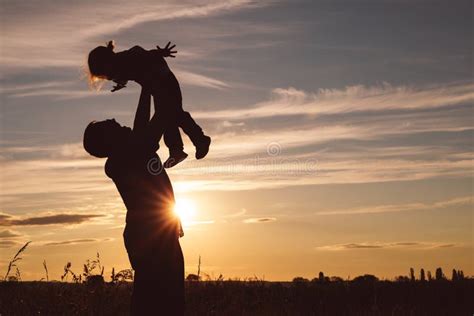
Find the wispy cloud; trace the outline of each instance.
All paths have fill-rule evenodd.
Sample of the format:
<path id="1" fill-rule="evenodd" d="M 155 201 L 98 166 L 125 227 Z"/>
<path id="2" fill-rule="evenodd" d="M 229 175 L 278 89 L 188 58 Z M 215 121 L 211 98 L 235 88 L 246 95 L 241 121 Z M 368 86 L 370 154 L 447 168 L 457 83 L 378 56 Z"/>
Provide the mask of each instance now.
<path id="1" fill-rule="evenodd" d="M 0 240 L 0 248 L 7 248 L 14 247 L 18 246 L 22 244 L 23 243 L 15 240 Z"/>
<path id="2" fill-rule="evenodd" d="M 275 217 L 260 217 L 256 218 L 250 218 L 243 220 L 243 223 L 249 224 L 253 224 L 266 223 L 273 222 L 277 220 Z"/>
<path id="3" fill-rule="evenodd" d="M 234 110 L 243 115 L 232 119 L 239 124 L 227 124 L 224 130 L 215 129 L 210 131 L 213 141 L 210 153 L 205 160 L 196 161 L 189 159 L 175 169 L 170 170 L 176 190 L 243 190 L 317 184 L 340 183 L 367 183 L 371 182 L 415 180 L 439 177 L 465 177 L 472 169 L 473 154 L 462 145 L 463 141 L 468 142 L 472 128 L 469 106 L 463 105 L 470 95 L 465 84 L 453 85 L 443 87 L 407 89 L 384 86 L 340 90 L 323 93 L 323 107 L 317 94 L 310 103 L 316 110 L 308 106 L 302 112 L 298 106 L 305 103 L 309 93 L 298 90 L 289 90 L 287 94 L 280 92 L 273 99 Z M 1 195 L 4 206 L 8 198 L 19 203 L 23 194 L 48 194 L 70 192 L 77 194 L 113 194 L 115 188 L 103 174 L 103 160 L 90 157 L 84 151 L 80 142 L 75 144 L 24 146 L 4 146 L 1 151 L 3 184 Z M 259 112 L 263 105 L 274 110 L 284 104 L 291 108 L 310 115 L 290 117 L 267 125 L 266 121 L 243 116 L 244 108 L 267 115 L 270 111 Z M 435 135 L 445 135 L 446 141 L 427 144 L 431 132 Z M 375 109 L 371 114 L 352 115 L 345 112 L 362 109 Z M 388 205 L 371 211 L 376 212 L 399 210 L 397 206 Z M 221 118 L 208 118 L 207 125 L 211 128 L 221 122 Z M 406 109 L 405 101 L 415 103 L 418 110 Z M 330 114 L 313 116 L 319 109 Z M 425 107 L 435 104 L 436 108 L 425 112 Z M 348 110 L 346 104 L 360 104 Z M 447 102 L 444 107 L 437 97 Z M 439 109 L 449 107 L 449 113 Z M 411 141 L 423 137 L 423 142 Z M 206 112 L 210 117 L 214 112 Z M 356 212 L 368 212 L 362 209 Z M 37 179 L 42 179 L 40 186 Z"/>
<path id="4" fill-rule="evenodd" d="M 87 98 L 107 97 L 111 95 L 109 87 L 104 87 L 100 90 L 96 90 L 88 89 L 86 81 L 77 79 L 77 81 L 70 81 L 66 82 L 54 81 L 40 82 L 32 84 L 10 84 L 4 87 L 0 88 L 0 93 L 8 98 L 22 98 L 45 97 L 49 97 L 60 100 L 67 100 Z M 220 90 L 230 87 L 229 84 L 217 79 L 193 72 L 182 70 L 177 70 L 176 73 L 182 85 L 194 86 Z M 127 94 L 135 94 L 139 93 L 139 88 L 132 84 L 126 89 L 120 91 L 120 95 Z"/>
<path id="5" fill-rule="evenodd" d="M 213 224 L 216 222 L 213 220 L 197 220 L 193 221 L 188 221 L 184 223 L 183 222 L 183 226 L 187 227 L 191 226 L 202 225 L 206 225 Z"/>
<path id="6" fill-rule="evenodd" d="M 201 87 L 217 89 L 219 90 L 230 87 L 228 84 L 220 80 L 199 74 L 187 71 L 181 70 L 177 70 L 176 72 L 179 80 L 182 84 Z"/>
<path id="7" fill-rule="evenodd" d="M 382 85 L 369 87 L 361 85 L 349 86 L 344 89 L 320 89 L 316 92 L 307 92 L 293 88 L 277 88 L 272 91 L 272 99 L 258 104 L 250 108 L 207 112 L 194 112 L 195 117 L 222 119 L 236 119 L 266 117 L 302 115 L 323 115 L 370 111 L 376 112 L 395 110 L 432 109 L 470 103 L 474 100 L 474 84 L 470 83 L 437 86 L 424 88 L 415 88 L 407 86 L 394 86 L 388 83 Z"/>
<path id="8" fill-rule="evenodd" d="M 228 217 L 232 218 L 244 216 L 247 212 L 247 211 L 244 207 L 241 211 L 234 213 L 224 216 L 224 217 Z"/>
<path id="9" fill-rule="evenodd" d="M 40 243 L 45 246 L 55 246 L 68 245 L 72 245 L 86 243 L 106 242 L 111 241 L 114 239 L 112 238 L 106 238 L 102 239 L 92 238 L 86 238 L 82 239 L 75 239 L 59 241 L 43 242 L 44 243 Z"/>
<path id="10" fill-rule="evenodd" d="M 235 10 L 245 7 L 252 7 L 263 6 L 264 2 L 259 3 L 247 0 L 233 0 L 224 2 L 211 2 L 200 4 L 186 4 L 182 5 L 174 4 L 156 4 L 133 8 L 142 12 L 126 15 L 125 11 L 119 19 L 112 21 L 105 21 L 92 27 L 86 28 L 79 33 L 84 37 L 92 37 L 107 34 L 112 34 L 135 26 L 146 22 L 184 18 L 190 18 L 203 17 Z"/>
<path id="11" fill-rule="evenodd" d="M 1 230 L 0 233 L 0 238 L 14 238 L 24 236 L 20 233 L 12 230 L 6 229 L 8 230 Z"/>
<path id="12" fill-rule="evenodd" d="M 319 246 L 315 248 L 316 250 L 327 251 L 335 251 L 358 250 L 388 249 L 411 249 L 415 250 L 424 249 L 430 249 L 451 248 L 459 246 L 459 245 L 453 243 L 431 242 L 420 242 L 416 241 L 412 242 L 371 242 L 355 243 L 339 244 L 331 245 Z"/>
<path id="13" fill-rule="evenodd" d="M 105 0 L 99 3 L 93 3 L 81 2 L 64 4 L 52 1 L 43 1 L 39 3 L 27 3 L 9 2 L 2 4 L 4 23 L 4 29 L 2 33 L 2 59 L 0 63 L 4 66 L 4 70 L 12 70 L 12 67 L 20 68 L 57 67 L 79 67 L 82 63 L 90 45 L 101 44 L 107 39 L 116 34 L 148 22 L 167 21 L 178 19 L 208 17 L 214 15 L 223 14 L 247 8 L 249 9 L 268 5 L 268 2 L 257 2 L 246 0 L 233 0 L 224 2 L 216 1 L 197 1 L 184 3 L 143 1 L 138 2 L 122 1 L 109 1 Z M 102 38 L 99 42 L 95 38 Z"/>
<path id="14" fill-rule="evenodd" d="M 350 209 L 329 211 L 325 211 L 316 213 L 318 215 L 349 215 L 368 214 L 389 213 L 394 212 L 417 211 L 435 210 L 440 209 L 459 206 L 468 206 L 473 204 L 473 199 L 470 195 L 466 197 L 461 197 L 453 199 L 431 203 L 432 204 L 422 203 L 403 204 L 397 205 L 383 205 L 370 207 L 366 207 Z"/>
<path id="15" fill-rule="evenodd" d="M 102 215 L 96 214 L 76 214 L 72 213 L 54 214 L 39 214 L 31 216 L 14 216 L 9 214 L 1 213 L 0 216 L 0 226 L 22 226 L 45 225 L 67 225 L 78 224 L 95 219 L 102 217 Z"/>

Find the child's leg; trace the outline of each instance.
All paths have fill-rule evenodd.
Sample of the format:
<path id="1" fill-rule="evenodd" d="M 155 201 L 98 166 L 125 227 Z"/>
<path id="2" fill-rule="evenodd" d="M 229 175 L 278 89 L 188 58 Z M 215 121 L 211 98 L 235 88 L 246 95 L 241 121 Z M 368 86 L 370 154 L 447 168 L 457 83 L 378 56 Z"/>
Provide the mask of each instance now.
<path id="1" fill-rule="evenodd" d="M 155 93 L 153 96 L 155 108 L 155 112 L 160 113 L 157 115 L 162 115 L 166 117 L 167 125 L 164 134 L 164 141 L 169 150 L 170 155 L 168 159 L 165 161 L 164 165 L 166 168 L 170 168 L 187 158 L 188 155 L 184 152 L 184 147 L 183 143 L 178 126 L 178 114 L 176 111 L 176 106 L 174 106 L 176 100 L 168 96 L 158 97 Z M 161 107 L 159 105 L 161 101 Z"/>
<path id="2" fill-rule="evenodd" d="M 189 137 L 196 148 L 196 158 L 201 159 L 208 153 L 209 147 L 211 141 L 209 137 L 204 134 L 201 128 L 193 119 L 189 113 L 184 111 L 182 105 L 182 96 L 179 83 L 172 72 L 165 82 L 161 82 L 158 88 L 160 92 L 160 98 L 163 106 L 160 106 L 160 111 L 165 111 L 169 115 L 173 122 L 176 122 L 176 126 L 180 126 Z M 166 145 L 170 148 L 170 153 L 172 147 L 180 147 L 183 151 L 183 145 L 181 137 L 178 130 L 179 141 L 175 140 L 176 134 L 170 132 L 168 137 L 166 131 L 164 136 Z M 155 112 L 157 103 L 155 101 Z"/>
<path id="3" fill-rule="evenodd" d="M 195 155 L 196 159 L 201 159 L 205 157 L 208 153 L 211 142 L 211 138 L 205 135 L 202 130 L 200 126 L 196 123 L 189 113 L 182 110 L 179 114 L 179 122 L 178 120 L 179 125 L 183 130 L 189 137 L 196 148 L 196 152 Z"/>
<path id="4" fill-rule="evenodd" d="M 199 145 L 203 140 L 205 136 L 203 132 L 201 127 L 197 124 L 191 116 L 190 113 L 185 111 L 181 109 L 181 110 L 178 114 L 178 121 L 179 127 L 181 127 L 184 132 L 190 139 L 195 146 Z"/>
<path id="5" fill-rule="evenodd" d="M 184 147 L 182 139 L 178 128 L 179 124 L 178 121 L 180 116 L 177 110 L 179 108 L 175 105 L 180 102 L 179 98 L 168 93 L 160 93 L 158 96 L 155 92 L 153 95 L 155 111 L 156 112 L 166 117 L 167 126 L 164 135 L 164 141 L 169 150 L 174 152 L 183 151 Z"/>
<path id="6" fill-rule="evenodd" d="M 175 126 L 169 125 L 167 128 L 164 133 L 164 141 L 170 152 L 181 152 L 184 150 L 184 146 L 179 130 L 178 126 L 173 124 Z"/>
<path id="7" fill-rule="evenodd" d="M 179 83 L 173 73 L 171 73 L 169 79 L 165 85 L 168 91 L 168 95 L 175 97 L 175 102 L 172 104 L 177 108 L 175 108 L 178 126 L 182 128 L 184 132 L 188 135 L 191 140 L 196 147 L 202 143 L 204 138 L 206 137 L 203 132 L 201 127 L 196 123 L 189 113 L 183 110 L 182 101 L 182 96 Z"/>

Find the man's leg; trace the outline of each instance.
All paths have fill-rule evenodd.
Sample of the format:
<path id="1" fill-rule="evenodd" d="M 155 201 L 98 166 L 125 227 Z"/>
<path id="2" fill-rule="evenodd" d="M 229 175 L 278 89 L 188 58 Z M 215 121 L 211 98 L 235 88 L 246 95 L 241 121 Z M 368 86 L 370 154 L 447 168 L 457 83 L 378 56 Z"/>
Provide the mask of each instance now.
<path id="1" fill-rule="evenodd" d="M 153 263 L 153 271 L 152 275 L 156 276 L 156 280 L 153 292 L 155 297 L 154 301 L 157 306 L 156 310 L 161 312 L 160 315 L 184 315 L 185 294 L 184 285 L 184 260 L 181 248 L 175 232 L 173 236 L 161 238 L 153 252 L 153 258 L 150 258 Z"/>
<path id="2" fill-rule="evenodd" d="M 130 310 L 132 316 L 139 315 L 161 315 L 180 316 L 184 315 L 185 294 L 184 285 L 184 259 L 177 235 L 173 229 L 162 235 L 156 237 L 152 243 L 145 242 L 145 250 L 140 257 L 130 256 L 135 271 L 135 275 Z M 129 254 L 133 251 L 129 247 L 127 250 Z"/>

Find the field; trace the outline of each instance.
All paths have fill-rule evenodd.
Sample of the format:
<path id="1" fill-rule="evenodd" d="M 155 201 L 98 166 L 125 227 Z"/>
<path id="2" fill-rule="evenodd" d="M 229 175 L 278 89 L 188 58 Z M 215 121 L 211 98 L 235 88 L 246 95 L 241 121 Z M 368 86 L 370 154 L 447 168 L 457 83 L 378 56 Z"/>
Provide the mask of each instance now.
<path id="1" fill-rule="evenodd" d="M 473 315 L 474 307 L 474 280 L 466 279 L 453 282 L 448 280 L 432 281 L 382 281 L 361 279 L 354 281 L 333 281 L 329 282 L 307 281 L 281 282 L 251 281 L 186 281 L 186 315 Z M 101 282 L 93 284 L 84 283 L 38 282 L 0 282 L 0 315 L 127 315 L 132 284 L 128 282 L 108 283 Z"/>

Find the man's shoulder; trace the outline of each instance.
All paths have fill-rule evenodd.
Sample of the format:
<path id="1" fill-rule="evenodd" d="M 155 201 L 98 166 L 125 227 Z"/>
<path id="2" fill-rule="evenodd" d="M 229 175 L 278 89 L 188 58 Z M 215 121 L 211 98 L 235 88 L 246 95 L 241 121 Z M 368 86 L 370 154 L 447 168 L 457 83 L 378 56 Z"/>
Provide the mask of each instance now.
<path id="1" fill-rule="evenodd" d="M 159 160 L 158 156 L 156 152 L 159 147 L 159 143 L 151 144 L 139 138 L 138 135 L 131 134 L 129 138 L 123 143 L 121 147 L 108 158 L 105 165 L 105 173 L 111 178 L 119 174 L 131 172 L 134 170 L 140 170 L 147 167 L 147 165 L 157 159 Z"/>

